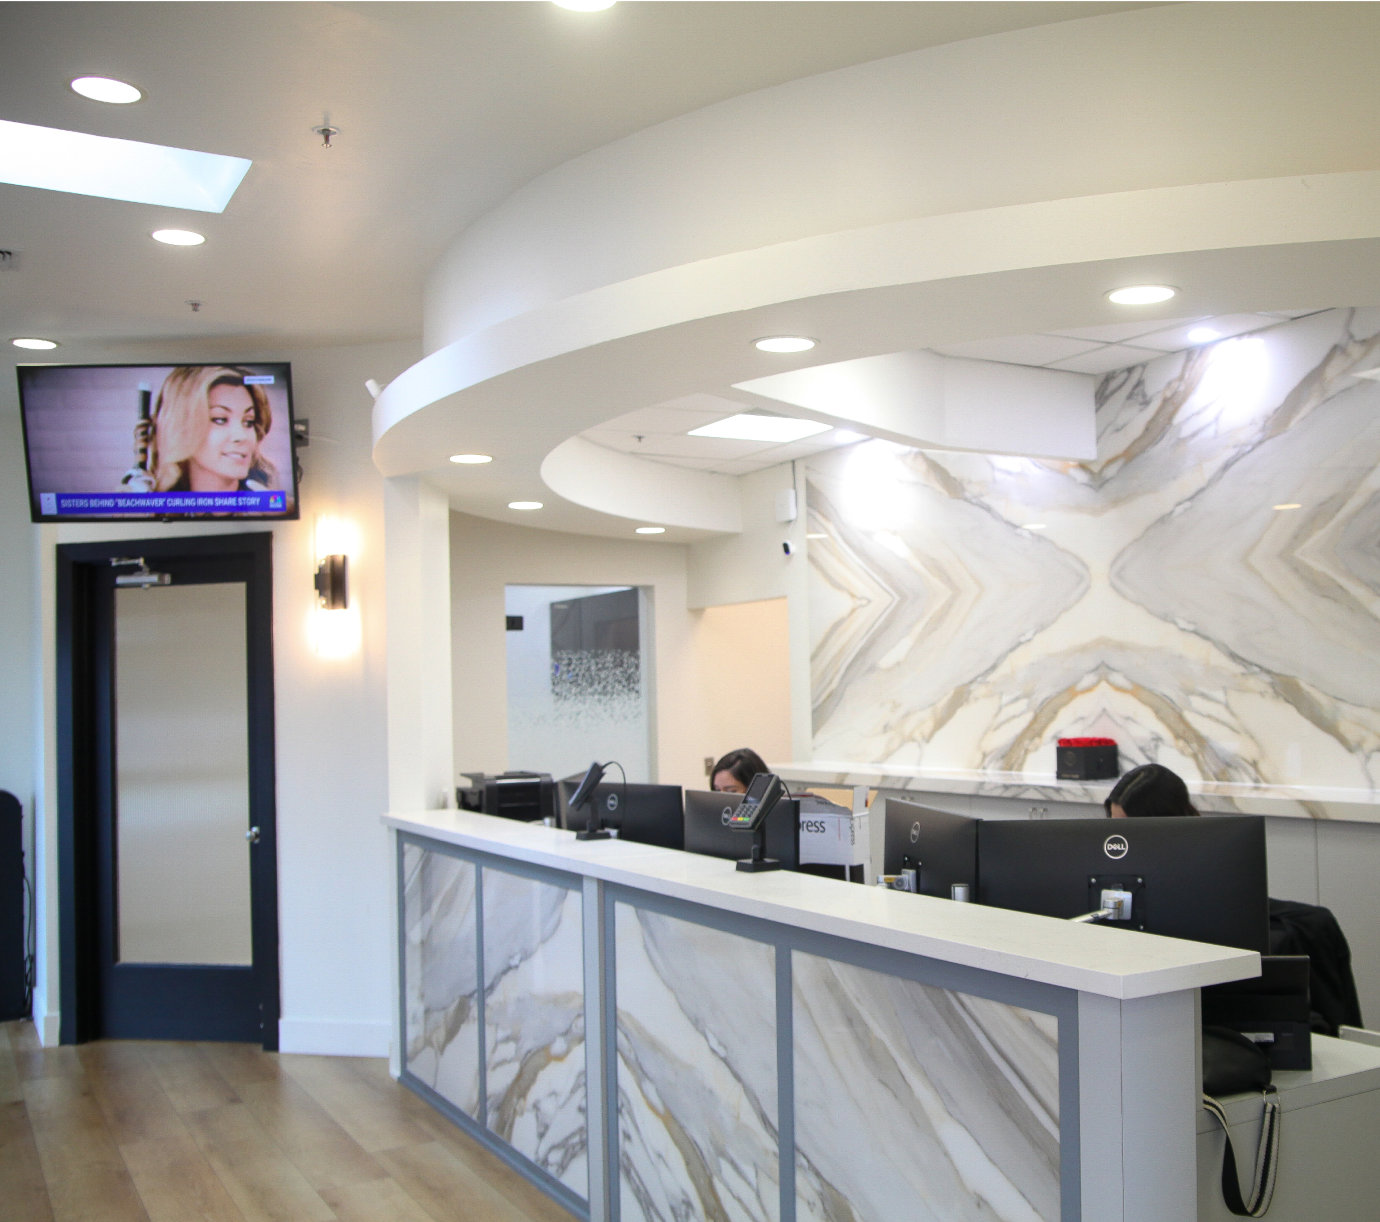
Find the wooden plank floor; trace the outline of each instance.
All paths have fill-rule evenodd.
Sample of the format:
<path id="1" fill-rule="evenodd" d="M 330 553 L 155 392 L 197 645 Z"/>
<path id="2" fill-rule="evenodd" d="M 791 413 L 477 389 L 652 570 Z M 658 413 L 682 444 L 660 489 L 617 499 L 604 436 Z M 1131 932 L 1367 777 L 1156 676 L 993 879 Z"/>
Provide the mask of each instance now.
<path id="1" fill-rule="evenodd" d="M 570 1222 L 570 1215 L 390 1077 L 382 1060 L 269 1054 L 251 1045 L 128 1041 L 99 1042 L 73 1047 L 41 1048 L 28 1022 L 0 1023 L 0 1216 L 7 1222 L 526 1222 Z"/>

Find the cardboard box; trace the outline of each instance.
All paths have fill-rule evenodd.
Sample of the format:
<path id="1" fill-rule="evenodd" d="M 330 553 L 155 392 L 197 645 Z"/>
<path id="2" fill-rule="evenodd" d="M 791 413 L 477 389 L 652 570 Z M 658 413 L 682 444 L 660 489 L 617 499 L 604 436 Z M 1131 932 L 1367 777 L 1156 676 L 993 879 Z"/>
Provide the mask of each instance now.
<path id="1" fill-rule="evenodd" d="M 843 866 L 866 865 L 869 840 L 867 810 L 855 814 L 844 807 L 819 799 L 801 798 L 799 821 L 800 861 L 802 865 L 832 865 Z"/>

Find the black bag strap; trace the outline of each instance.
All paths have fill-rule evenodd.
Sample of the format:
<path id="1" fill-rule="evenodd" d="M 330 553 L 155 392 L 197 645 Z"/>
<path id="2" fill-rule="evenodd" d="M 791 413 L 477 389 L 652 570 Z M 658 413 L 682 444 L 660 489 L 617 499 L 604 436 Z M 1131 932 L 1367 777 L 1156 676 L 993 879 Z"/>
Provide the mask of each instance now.
<path id="1" fill-rule="evenodd" d="M 1255 1218 L 1263 1217 L 1271 1205 L 1278 1169 L 1280 1128 L 1280 1104 L 1274 1086 L 1262 1090 L 1263 1109 L 1260 1136 L 1257 1147 L 1253 1180 L 1249 1199 L 1243 1200 L 1237 1173 L 1234 1151 L 1224 1110 L 1216 1099 L 1204 1093 L 1202 1097 L 1203 1106 L 1221 1125 L 1224 1136 L 1224 1147 L 1221 1185 L 1224 1201 L 1233 1215 Z"/>

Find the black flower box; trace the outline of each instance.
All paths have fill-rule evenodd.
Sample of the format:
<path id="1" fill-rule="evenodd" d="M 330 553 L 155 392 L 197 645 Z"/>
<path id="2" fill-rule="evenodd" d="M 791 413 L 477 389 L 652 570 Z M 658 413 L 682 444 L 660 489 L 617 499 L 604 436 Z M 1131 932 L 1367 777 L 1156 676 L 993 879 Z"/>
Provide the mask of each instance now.
<path id="1" fill-rule="evenodd" d="M 1119 776 L 1118 749 L 1114 739 L 1085 737 L 1058 739 L 1056 749 L 1056 775 L 1058 779 L 1079 780 L 1113 779 Z"/>

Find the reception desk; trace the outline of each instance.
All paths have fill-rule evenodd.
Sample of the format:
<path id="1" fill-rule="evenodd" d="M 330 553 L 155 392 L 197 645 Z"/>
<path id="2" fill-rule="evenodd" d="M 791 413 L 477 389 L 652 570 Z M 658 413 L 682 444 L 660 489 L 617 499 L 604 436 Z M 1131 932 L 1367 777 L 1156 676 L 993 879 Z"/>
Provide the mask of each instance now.
<path id="1" fill-rule="evenodd" d="M 1197 1217 L 1197 988 L 1258 973 L 1256 954 L 936 900 L 794 873 L 741 874 L 731 862 L 617 841 L 577 842 L 569 832 L 462 812 L 387 815 L 397 847 L 400 1078 L 580 1216 L 598 1219 L 1018 1219 L 1185 1222 Z"/>

